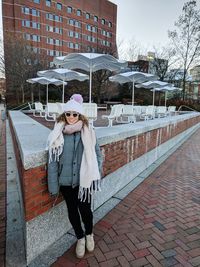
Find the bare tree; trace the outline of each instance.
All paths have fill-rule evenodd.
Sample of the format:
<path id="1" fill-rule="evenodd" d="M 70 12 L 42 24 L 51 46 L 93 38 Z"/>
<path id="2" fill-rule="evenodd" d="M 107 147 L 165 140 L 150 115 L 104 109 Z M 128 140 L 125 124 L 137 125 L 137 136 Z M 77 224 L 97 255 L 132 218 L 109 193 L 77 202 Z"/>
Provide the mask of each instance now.
<path id="1" fill-rule="evenodd" d="M 121 41 L 120 45 L 120 49 L 118 48 L 121 53 L 122 54 L 124 59 L 130 61 L 136 61 L 138 57 L 138 55 L 143 54 L 145 54 L 144 48 L 133 38 L 127 42 Z"/>
<path id="2" fill-rule="evenodd" d="M 200 11 L 197 7 L 196 1 L 190 1 L 185 3 L 183 7 L 182 12 L 175 24 L 176 30 L 168 32 L 169 37 L 176 52 L 177 60 L 183 68 L 183 99 L 185 99 L 186 78 L 188 70 L 194 65 L 200 62 Z"/>
<path id="3" fill-rule="evenodd" d="M 168 45 L 167 45 L 160 48 L 158 48 L 154 46 L 153 51 L 155 56 L 154 57 L 150 62 L 151 72 L 159 77 L 159 80 L 163 81 L 164 80 L 169 69 L 170 68 L 176 63 L 176 59 L 175 54 L 176 53 L 175 49 L 174 49 Z"/>
<path id="4" fill-rule="evenodd" d="M 5 41 L 7 45 L 4 45 L 4 58 L 1 59 L 1 63 L 2 65 L 5 57 L 5 69 L 7 93 L 7 100 L 9 104 L 13 101 L 12 105 L 13 104 L 25 103 L 25 95 L 26 91 L 30 88 L 26 81 L 29 78 L 36 76 L 37 71 L 43 67 L 47 66 L 48 62 L 47 58 L 37 48 L 33 48 L 30 43 L 25 40 L 20 36 L 16 36 L 13 39 L 13 35 L 8 35 L 7 33 Z"/>

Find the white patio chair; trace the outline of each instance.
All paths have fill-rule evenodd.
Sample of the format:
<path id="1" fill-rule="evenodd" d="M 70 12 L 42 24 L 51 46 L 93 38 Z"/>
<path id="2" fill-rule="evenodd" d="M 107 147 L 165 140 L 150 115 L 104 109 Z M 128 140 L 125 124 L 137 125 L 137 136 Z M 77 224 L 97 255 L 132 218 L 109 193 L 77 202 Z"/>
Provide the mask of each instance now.
<path id="1" fill-rule="evenodd" d="M 167 115 L 171 116 L 172 115 L 176 115 L 176 106 L 168 106 L 167 111 Z"/>
<path id="2" fill-rule="evenodd" d="M 136 118 L 137 120 L 137 116 L 139 118 L 143 110 L 144 113 L 146 108 L 147 107 L 135 105 L 133 107 Z"/>
<path id="3" fill-rule="evenodd" d="M 104 119 L 108 119 L 109 122 L 108 127 L 112 127 L 113 121 L 113 120 L 117 120 L 115 121 L 119 123 L 123 122 L 121 120 L 122 113 L 123 111 L 123 107 L 124 105 L 122 104 L 117 104 L 119 105 L 114 105 L 111 107 L 111 111 L 109 115 L 102 115 L 103 120 Z"/>
<path id="4" fill-rule="evenodd" d="M 123 107 L 122 114 L 122 118 L 121 122 L 130 123 L 135 123 L 136 121 L 136 114 L 134 108 L 134 106 L 132 105 L 124 105 Z M 124 121 L 123 118 L 127 118 L 128 119 Z"/>
<path id="5" fill-rule="evenodd" d="M 150 119 L 154 119 L 155 117 L 155 106 L 149 105 L 151 106 L 147 106 L 144 113 L 141 113 L 140 118 L 140 119 L 144 119 L 145 121 Z"/>
<path id="6" fill-rule="evenodd" d="M 55 103 L 47 103 L 47 104 L 45 112 L 45 119 L 48 121 L 55 121 L 56 119 L 56 117 L 60 115 L 59 112 L 58 105 Z"/>
<path id="7" fill-rule="evenodd" d="M 33 109 L 33 115 L 36 117 L 45 117 L 45 110 L 43 104 L 40 102 L 35 102 L 34 105 L 35 105 L 35 109 Z M 38 113 L 39 113 L 39 115 L 35 115 Z"/>
<path id="8" fill-rule="evenodd" d="M 83 103 L 83 111 L 84 115 L 88 118 L 90 125 L 94 126 L 93 125 L 93 122 L 97 120 L 97 104 L 95 103 Z"/>
<path id="9" fill-rule="evenodd" d="M 158 118 L 166 117 L 167 115 L 167 110 L 166 106 L 157 106 L 156 109 L 156 114 Z"/>

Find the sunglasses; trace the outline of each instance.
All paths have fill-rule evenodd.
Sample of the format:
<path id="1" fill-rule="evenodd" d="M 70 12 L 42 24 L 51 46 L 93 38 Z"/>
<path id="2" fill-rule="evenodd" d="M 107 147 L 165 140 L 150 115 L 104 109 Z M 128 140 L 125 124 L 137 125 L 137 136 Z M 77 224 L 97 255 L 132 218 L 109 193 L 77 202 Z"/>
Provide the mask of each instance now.
<path id="1" fill-rule="evenodd" d="M 75 118 L 79 116 L 79 114 L 78 113 L 74 113 L 66 112 L 65 115 L 67 117 L 73 116 Z"/>

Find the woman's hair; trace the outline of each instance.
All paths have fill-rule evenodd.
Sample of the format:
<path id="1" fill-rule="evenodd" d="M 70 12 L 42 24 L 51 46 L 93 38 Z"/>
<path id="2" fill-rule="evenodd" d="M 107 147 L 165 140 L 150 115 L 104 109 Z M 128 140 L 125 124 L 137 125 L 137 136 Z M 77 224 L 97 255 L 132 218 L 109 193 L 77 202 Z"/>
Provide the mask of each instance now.
<path id="1" fill-rule="evenodd" d="M 81 114 L 79 114 L 79 121 L 80 119 L 83 123 L 83 126 L 87 125 L 86 126 L 88 127 L 89 126 L 89 122 L 86 116 L 85 116 Z M 56 120 L 57 122 L 61 122 L 61 121 L 66 123 L 67 124 L 68 124 L 65 114 L 65 112 L 61 114 Z"/>

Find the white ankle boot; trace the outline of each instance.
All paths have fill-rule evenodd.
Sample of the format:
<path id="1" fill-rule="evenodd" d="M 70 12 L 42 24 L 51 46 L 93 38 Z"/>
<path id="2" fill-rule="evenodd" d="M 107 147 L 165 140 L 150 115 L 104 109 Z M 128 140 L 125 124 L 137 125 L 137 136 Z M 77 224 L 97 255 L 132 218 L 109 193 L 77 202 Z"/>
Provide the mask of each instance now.
<path id="1" fill-rule="evenodd" d="M 80 239 L 78 239 L 76 246 L 76 254 L 77 258 L 83 258 L 85 254 L 85 237 L 84 237 Z"/>
<path id="2" fill-rule="evenodd" d="M 95 246 L 93 234 L 89 234 L 91 235 L 86 235 L 86 247 L 89 253 L 90 252 L 94 251 L 94 248 Z"/>

